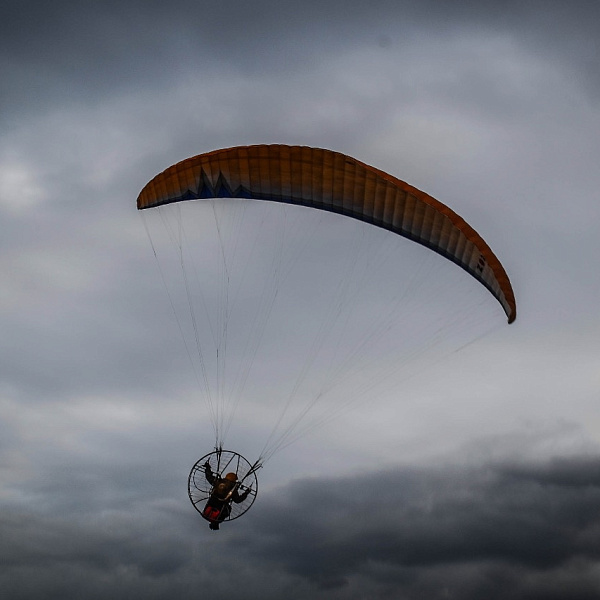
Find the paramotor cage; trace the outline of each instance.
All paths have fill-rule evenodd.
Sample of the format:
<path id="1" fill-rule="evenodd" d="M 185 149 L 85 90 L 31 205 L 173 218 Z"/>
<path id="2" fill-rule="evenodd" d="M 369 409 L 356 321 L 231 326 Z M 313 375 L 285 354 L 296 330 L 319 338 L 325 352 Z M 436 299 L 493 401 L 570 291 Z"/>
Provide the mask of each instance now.
<path id="1" fill-rule="evenodd" d="M 191 469 L 188 479 L 188 495 L 195 509 L 207 520 L 230 521 L 238 518 L 248 511 L 256 499 L 258 488 L 258 483 L 256 472 L 261 465 L 257 463 L 253 465 L 240 454 L 232 451 L 217 449 L 198 460 Z M 224 478 L 229 473 L 235 473 L 237 480 L 235 490 L 241 497 L 249 490 L 248 494 L 242 502 L 229 501 L 226 509 L 219 516 L 206 512 L 207 504 L 214 491 L 214 484 L 208 481 L 206 474 L 206 463 L 209 463 L 210 471 L 214 477 L 213 482 Z"/>

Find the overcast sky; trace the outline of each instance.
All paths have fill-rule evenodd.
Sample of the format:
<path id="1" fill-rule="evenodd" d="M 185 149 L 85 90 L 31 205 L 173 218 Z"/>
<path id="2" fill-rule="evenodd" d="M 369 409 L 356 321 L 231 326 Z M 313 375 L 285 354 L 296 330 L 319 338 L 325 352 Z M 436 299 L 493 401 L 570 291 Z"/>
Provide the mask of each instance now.
<path id="1" fill-rule="evenodd" d="M 0 7 L 0 484 L 0 596 L 10 598 L 231 598 L 507 598 L 600 598 L 600 268 L 600 168 L 599 4 L 581 1 L 461 2 L 440 1 L 202 2 L 24 2 L 5 0 Z M 259 143 L 300 144 L 337 150 L 393 174 L 445 202 L 474 226 L 503 262 L 515 289 L 519 317 L 510 327 L 502 318 L 488 335 L 415 376 L 344 413 L 339 420 L 278 453 L 260 472 L 261 491 L 253 508 L 242 518 L 212 533 L 187 500 L 186 483 L 190 466 L 214 445 L 210 422 L 182 351 L 180 339 L 135 200 L 145 183 L 164 168 L 189 156 L 224 147 Z M 259 405 L 244 409 L 244 427 L 233 428 L 229 446 L 252 455 L 265 436 Z"/>

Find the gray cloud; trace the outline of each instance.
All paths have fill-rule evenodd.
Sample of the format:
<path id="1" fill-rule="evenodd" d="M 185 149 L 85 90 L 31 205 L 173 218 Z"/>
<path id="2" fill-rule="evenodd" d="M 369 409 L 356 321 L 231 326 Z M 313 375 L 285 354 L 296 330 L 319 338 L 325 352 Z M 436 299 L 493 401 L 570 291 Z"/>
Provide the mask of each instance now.
<path id="1" fill-rule="evenodd" d="M 244 597 L 248 599 L 471 598 L 598 598 L 598 513 L 600 461 L 596 445 L 582 448 L 569 437 L 597 439 L 598 339 L 598 112 L 597 33 L 600 9 L 590 2 L 334 2 L 283 2 L 3 2 L 0 7 L 0 230 L 0 476 L 0 595 L 14 599 L 82 597 L 91 598 Z M 343 151 L 411 182 L 449 204 L 473 224 L 501 257 L 515 285 L 521 317 L 424 374 L 346 414 L 325 431 L 288 449 L 261 471 L 261 494 L 252 511 L 214 536 L 189 505 L 185 492 L 186 473 L 199 453 L 209 451 L 214 436 L 134 204 L 140 188 L 156 173 L 188 155 L 231 145 L 264 142 L 301 143 Z M 234 442 L 240 451 L 262 445 L 267 411 L 245 396 Z M 551 424 L 543 436 L 516 433 L 495 447 L 489 438 L 525 424 Z M 283 361 L 259 367 L 267 388 Z M 569 435 L 555 423 L 576 423 Z"/>
<path id="2" fill-rule="evenodd" d="M 277 557 L 281 565 L 292 572 L 317 581 L 346 580 L 379 564 L 416 572 L 451 564 L 461 566 L 478 564 L 496 568 L 559 571 L 576 557 L 592 564 L 599 556 L 594 532 L 598 531 L 599 463 L 596 457 L 568 458 L 570 478 L 564 481 L 564 469 L 560 460 L 538 465 L 527 463 L 519 468 L 503 464 L 485 464 L 470 468 L 456 467 L 376 473 L 365 477 L 297 482 L 284 491 L 285 503 L 261 507 L 259 517 L 251 522 L 258 526 L 255 533 L 268 534 L 262 544 L 262 556 Z M 289 535 L 295 536 L 296 544 L 289 544 Z"/>
<path id="3" fill-rule="evenodd" d="M 158 86 L 176 85 L 196 74 L 266 76 L 286 79 L 291 73 L 305 71 L 308 64 L 331 59 L 363 44 L 384 49 L 420 47 L 436 38 L 442 44 L 446 38 L 500 35 L 528 47 L 533 54 L 553 56 L 568 69 L 572 78 L 597 87 L 595 64 L 598 9 L 590 3 L 571 3 L 567 9 L 562 2 L 461 3 L 384 1 L 369 5 L 350 2 L 307 3 L 300 11 L 291 3 L 270 2 L 205 4 L 182 1 L 168 4 L 156 2 L 102 3 L 64 2 L 60 4 L 3 2 L 1 49 L 3 57 L 3 112 L 6 126 L 26 105 L 40 111 L 53 104 L 99 103 L 118 90 L 145 89 L 150 93 Z"/>
<path id="4" fill-rule="evenodd" d="M 518 464 L 508 457 L 467 464 L 456 462 L 422 468 L 404 467 L 353 476 L 301 479 L 265 493 L 246 517 L 223 527 L 217 538 L 205 539 L 211 533 L 175 500 L 166 498 L 162 484 L 142 500 L 124 501 L 132 479 L 97 478 L 96 492 L 103 485 L 121 496 L 113 509 L 82 501 L 90 482 L 82 479 L 79 489 L 71 487 L 59 472 L 52 473 L 65 495 L 77 497 L 79 508 L 59 517 L 41 503 L 3 511 L 0 555 L 4 573 L 0 586 L 14 598 L 34 597 L 44 589 L 51 597 L 82 592 L 96 598 L 148 594 L 154 598 L 172 597 L 173 588 L 184 598 L 195 595 L 199 584 L 217 597 L 226 597 L 229 587 L 248 586 L 248 597 L 274 598 L 287 588 L 291 598 L 320 597 L 357 598 L 366 593 L 371 597 L 412 597 L 503 598 L 594 598 L 599 590 L 597 575 L 600 486 L 600 459 L 596 453 L 539 460 L 523 458 Z M 34 569 L 43 575 L 27 582 L 24 577 Z"/>

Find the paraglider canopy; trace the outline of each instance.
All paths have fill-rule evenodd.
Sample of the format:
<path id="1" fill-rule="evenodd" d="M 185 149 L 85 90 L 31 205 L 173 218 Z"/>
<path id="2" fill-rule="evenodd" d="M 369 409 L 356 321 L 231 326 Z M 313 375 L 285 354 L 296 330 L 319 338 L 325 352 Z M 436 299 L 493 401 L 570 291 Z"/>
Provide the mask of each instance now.
<path id="1" fill-rule="evenodd" d="M 209 198 L 247 198 L 302 205 L 343 214 L 394 232 L 429 248 L 457 264 L 488 288 L 501 304 L 510 324 L 516 319 L 516 303 L 509 279 L 499 260 L 482 238 L 465 220 L 441 202 L 401 180 L 343 154 L 327 150 L 300 146 L 272 145 L 255 145 L 218 150 L 189 158 L 170 167 L 150 181 L 138 195 L 137 206 L 139 210 L 186 200 Z"/>

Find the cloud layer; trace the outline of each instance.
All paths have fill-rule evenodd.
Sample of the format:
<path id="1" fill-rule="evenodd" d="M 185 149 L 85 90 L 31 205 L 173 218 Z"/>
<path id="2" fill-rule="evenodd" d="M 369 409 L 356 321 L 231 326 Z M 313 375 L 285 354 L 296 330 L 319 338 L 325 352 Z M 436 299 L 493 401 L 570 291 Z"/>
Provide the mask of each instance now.
<path id="1" fill-rule="evenodd" d="M 600 475 L 598 399 L 600 346 L 598 255 L 600 122 L 597 61 L 600 6 L 589 2 L 464 2 L 414 1 L 246 2 L 6 2 L 0 6 L 0 258 L 0 595 L 12 598 L 231 598 L 440 598 L 590 599 L 600 597 L 597 537 Z M 211 448 L 213 432 L 170 311 L 135 204 L 138 192 L 154 174 L 189 155 L 233 145 L 277 142 L 319 146 L 346 153 L 400 177 L 445 202 L 474 225 L 506 265 L 516 292 L 520 319 L 446 359 L 425 377 L 411 379 L 286 450 L 261 471 L 261 493 L 252 511 L 214 536 L 188 503 L 184 486 L 191 463 Z M 264 417 L 248 399 L 233 440 L 240 451 L 263 444 Z"/>
<path id="2" fill-rule="evenodd" d="M 480 457 L 448 456 L 445 463 L 426 466 L 407 466 L 340 477 L 300 479 L 266 492 L 247 516 L 224 526 L 218 535 L 208 530 L 176 500 L 157 493 L 135 495 L 137 477 L 125 474 L 120 481 L 102 474 L 77 477 L 78 487 L 71 485 L 66 473 L 53 472 L 53 488 L 31 490 L 26 505 L 11 504 L 3 510 L 1 559 L 4 566 L 1 586 L 12 598 L 59 597 L 64 594 L 122 598 L 135 594 L 154 598 L 195 596 L 199 587 L 219 599 L 242 587 L 249 598 L 275 598 L 282 593 L 291 598 L 319 597 L 348 598 L 370 597 L 493 598 L 595 598 L 599 590 L 598 545 L 600 486 L 600 459 L 596 451 L 538 459 L 532 452 L 536 435 L 525 432 L 513 438 L 480 444 Z M 71 505 L 73 510 L 58 511 L 44 502 L 44 497 L 61 498 L 63 507 Z M 527 452 L 518 459 L 508 447 L 517 444 Z M 544 432 L 545 444 L 566 432 Z"/>

